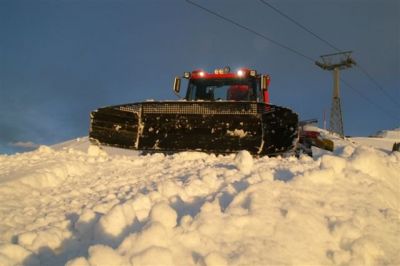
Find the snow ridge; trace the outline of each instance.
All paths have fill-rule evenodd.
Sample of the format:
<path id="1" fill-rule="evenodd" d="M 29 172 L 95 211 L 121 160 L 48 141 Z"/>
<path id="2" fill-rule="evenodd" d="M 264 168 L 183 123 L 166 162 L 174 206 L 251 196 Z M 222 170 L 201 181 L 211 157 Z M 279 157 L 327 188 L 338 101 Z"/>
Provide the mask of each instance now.
<path id="1" fill-rule="evenodd" d="M 37 151 L 9 156 L 0 155 L 0 265 L 198 265 L 275 265 L 279 264 L 312 265 L 355 265 L 400 264 L 400 189 L 399 184 L 400 152 L 390 153 L 344 141 L 333 153 L 321 152 L 314 158 L 303 156 L 299 158 L 252 158 L 248 152 L 242 151 L 236 155 L 218 156 L 192 152 L 184 152 L 167 156 L 160 154 L 141 156 L 136 153 L 91 146 L 85 138 L 52 148 L 40 147 Z"/>

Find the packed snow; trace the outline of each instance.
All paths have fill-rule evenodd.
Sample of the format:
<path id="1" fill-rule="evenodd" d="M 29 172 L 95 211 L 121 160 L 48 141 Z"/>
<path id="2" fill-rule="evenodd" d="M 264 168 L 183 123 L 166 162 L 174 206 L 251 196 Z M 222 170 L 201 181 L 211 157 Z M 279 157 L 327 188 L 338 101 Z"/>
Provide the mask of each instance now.
<path id="1" fill-rule="evenodd" d="M 398 129 L 390 130 L 385 130 L 378 132 L 375 136 L 369 137 L 355 137 L 351 138 L 351 140 L 359 144 L 360 144 L 376 148 L 385 151 L 391 151 L 393 147 L 393 144 L 396 142 L 400 143 L 400 128 L 396 128 Z"/>
<path id="2" fill-rule="evenodd" d="M 383 130 L 377 133 L 376 136 L 377 137 L 391 139 L 400 139 L 400 128 L 395 128 L 397 129 L 387 130 Z"/>
<path id="3" fill-rule="evenodd" d="M 184 152 L 171 155 L 156 154 L 144 155 L 131 151 L 92 146 L 85 137 L 50 147 L 42 146 L 35 151 L 12 155 L 0 155 L 0 265 L 199 265 L 203 266 L 244 265 L 400 265 L 400 153 L 378 149 L 355 142 L 331 137 L 336 141 L 334 153 L 314 149 L 314 158 L 302 156 L 298 159 L 294 157 L 254 158 L 246 150 L 235 155 L 219 156 L 195 152 Z"/>

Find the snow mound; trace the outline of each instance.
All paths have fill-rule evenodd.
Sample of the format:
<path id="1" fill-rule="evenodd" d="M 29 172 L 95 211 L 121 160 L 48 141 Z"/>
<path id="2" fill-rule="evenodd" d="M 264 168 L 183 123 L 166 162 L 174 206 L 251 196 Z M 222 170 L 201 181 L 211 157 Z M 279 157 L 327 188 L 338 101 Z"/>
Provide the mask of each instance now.
<path id="1" fill-rule="evenodd" d="M 100 219 L 97 225 L 97 236 L 101 236 L 105 234 L 110 237 L 114 237 L 115 238 L 121 235 L 126 228 L 134 223 L 136 215 L 135 210 L 133 204 L 134 202 L 130 200 L 122 204 L 117 204 L 111 208 L 111 210 L 104 214 Z"/>
<path id="2" fill-rule="evenodd" d="M 396 128 L 398 129 L 390 130 L 383 130 L 377 133 L 375 136 L 371 137 L 352 137 L 351 140 L 358 144 L 378 149 L 387 152 L 391 152 L 393 148 L 394 143 L 400 143 L 400 128 Z"/>
<path id="3" fill-rule="evenodd" d="M 171 208 L 168 204 L 164 203 L 159 203 L 155 205 L 154 205 L 150 213 L 151 221 L 161 223 L 164 227 L 168 228 L 172 228 L 176 226 L 177 222 L 177 214 L 174 209 Z"/>
<path id="4" fill-rule="evenodd" d="M 35 151 L 0 158 L 0 265 L 208 265 L 394 265 L 400 265 L 400 189 L 399 184 L 400 152 L 392 153 L 333 137 L 336 148 L 334 152 L 317 151 L 314 157 L 270 157 L 253 158 L 246 150 L 234 155 L 218 156 L 195 152 L 186 152 L 169 155 L 157 154 L 141 156 L 136 152 L 93 146 L 85 138 L 50 147 L 42 147 Z"/>
<path id="5" fill-rule="evenodd" d="M 251 171 L 253 167 L 253 159 L 251 155 L 248 151 L 241 151 L 236 155 L 235 160 L 236 166 L 239 170 L 245 174 L 249 174 Z"/>
<path id="6" fill-rule="evenodd" d="M 377 133 L 376 136 L 377 137 L 393 139 L 400 139 L 400 128 L 395 128 L 397 129 L 389 130 L 383 130 Z"/>

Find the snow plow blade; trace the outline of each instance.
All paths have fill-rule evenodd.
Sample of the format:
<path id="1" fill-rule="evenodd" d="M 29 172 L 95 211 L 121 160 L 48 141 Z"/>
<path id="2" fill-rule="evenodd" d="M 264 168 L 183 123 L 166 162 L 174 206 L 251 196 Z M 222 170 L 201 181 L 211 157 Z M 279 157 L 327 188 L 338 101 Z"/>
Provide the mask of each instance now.
<path id="1" fill-rule="evenodd" d="M 329 151 L 333 152 L 334 148 L 334 142 L 331 140 L 323 138 L 319 139 L 316 139 L 315 144 L 316 147 Z"/>
<path id="2" fill-rule="evenodd" d="M 199 151 L 220 154 L 233 153 L 242 150 L 246 150 L 255 155 L 279 155 L 289 153 L 295 150 L 298 139 L 298 115 L 286 108 L 262 103 L 248 102 L 234 102 L 180 101 L 178 102 L 151 102 L 135 103 L 101 108 L 91 113 L 91 125 L 89 135 L 91 141 L 98 144 L 130 149 L 139 150 L 146 152 L 163 152 L 168 153 L 184 151 Z"/>

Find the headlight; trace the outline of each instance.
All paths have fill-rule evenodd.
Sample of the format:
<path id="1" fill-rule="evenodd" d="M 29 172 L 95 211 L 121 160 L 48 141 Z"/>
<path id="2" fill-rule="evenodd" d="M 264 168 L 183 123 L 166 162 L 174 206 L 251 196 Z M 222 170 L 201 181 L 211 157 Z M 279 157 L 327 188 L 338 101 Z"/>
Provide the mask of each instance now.
<path id="1" fill-rule="evenodd" d="M 237 74 L 239 77 L 243 77 L 244 75 L 244 71 L 243 70 L 239 70 L 238 69 Z"/>
<path id="2" fill-rule="evenodd" d="M 190 77 L 190 72 L 184 72 L 184 78 L 189 79 Z"/>
<path id="3" fill-rule="evenodd" d="M 200 72 L 199 73 L 200 77 L 204 77 L 205 73 L 202 71 Z"/>

